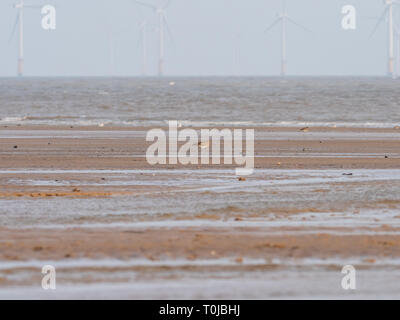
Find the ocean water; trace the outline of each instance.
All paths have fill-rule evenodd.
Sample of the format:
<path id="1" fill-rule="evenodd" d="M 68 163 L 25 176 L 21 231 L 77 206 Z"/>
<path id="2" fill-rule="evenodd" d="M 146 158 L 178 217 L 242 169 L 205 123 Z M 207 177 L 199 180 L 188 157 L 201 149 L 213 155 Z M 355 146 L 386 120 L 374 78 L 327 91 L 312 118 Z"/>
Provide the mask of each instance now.
<path id="1" fill-rule="evenodd" d="M 187 125 L 230 125 L 299 126 L 306 125 L 356 127 L 392 127 L 400 124 L 400 81 L 383 78 L 338 78 L 334 77 L 314 78 L 216 78 L 23 78 L 0 78 L 0 125 L 13 124 L 124 125 L 128 126 L 141 125 L 162 125 L 168 120 L 178 120 Z"/>

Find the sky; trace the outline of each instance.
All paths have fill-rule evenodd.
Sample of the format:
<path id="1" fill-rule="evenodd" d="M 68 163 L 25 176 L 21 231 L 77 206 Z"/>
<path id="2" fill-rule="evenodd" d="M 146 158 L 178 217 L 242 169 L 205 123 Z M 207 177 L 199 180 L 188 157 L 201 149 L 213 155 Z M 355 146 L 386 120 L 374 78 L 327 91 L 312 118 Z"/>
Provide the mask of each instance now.
<path id="1" fill-rule="evenodd" d="M 153 11 L 136 4 L 133 0 L 24 0 L 27 5 L 55 5 L 57 14 L 56 29 L 49 31 L 41 27 L 42 15 L 39 8 L 26 9 L 24 13 L 25 33 L 25 76 L 138 76 L 142 74 L 142 53 L 140 39 L 140 24 L 147 19 L 149 26 L 147 34 L 147 75 L 156 75 L 158 40 L 155 15 Z M 282 11 L 282 0 L 173 0 L 166 10 L 166 16 L 172 36 L 166 36 L 165 61 L 165 75 L 170 76 L 227 76 L 231 75 L 254 76 L 273 76 L 280 74 L 281 36 L 279 25 L 265 33 L 265 29 L 276 19 L 278 13 Z M 369 36 L 384 8 L 383 0 L 287 0 L 287 13 L 294 20 L 313 32 L 307 32 L 292 24 L 288 25 L 287 36 L 288 74 L 297 76 L 340 75 L 385 75 L 387 67 L 387 25 L 385 20 L 371 39 Z M 13 5 L 17 0 L 0 0 L 0 77 L 15 76 L 17 72 L 18 31 L 9 42 L 17 12 Z M 341 23 L 343 17 L 341 10 L 344 5 L 353 5 L 357 11 L 357 30 L 343 30 Z M 148 3 L 162 5 L 166 0 L 141 0 Z M 400 7 L 394 16 L 400 25 Z"/>

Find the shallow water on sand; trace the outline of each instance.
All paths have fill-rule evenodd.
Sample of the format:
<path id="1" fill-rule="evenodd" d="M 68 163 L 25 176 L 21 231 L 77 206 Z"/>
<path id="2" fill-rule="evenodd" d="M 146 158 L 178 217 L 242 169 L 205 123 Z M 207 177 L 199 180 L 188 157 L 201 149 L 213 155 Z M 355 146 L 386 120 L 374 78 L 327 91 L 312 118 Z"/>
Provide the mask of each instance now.
<path id="1" fill-rule="evenodd" d="M 400 296 L 397 280 L 400 275 L 399 261 L 395 259 L 387 259 L 376 264 L 367 263 L 358 259 L 341 260 L 343 259 L 299 259 L 245 260 L 240 265 L 229 259 L 223 259 L 191 262 L 185 261 L 162 262 L 140 261 L 123 261 L 101 260 L 97 261 L 81 260 L 62 263 L 52 261 L 28 262 L 7 265 L 0 269 L 0 276 L 6 274 L 19 280 L 14 286 L 0 289 L 0 299 L 149 299 L 214 299 L 289 299 L 361 299 L 391 298 L 397 300 Z M 58 279 L 57 290 L 43 290 L 40 286 L 40 279 L 34 270 L 40 270 L 43 264 L 56 265 Z M 340 285 L 342 266 L 350 263 L 360 268 L 357 274 L 357 291 L 344 291 Z M 30 287 L 25 284 L 35 279 Z"/>
<path id="2" fill-rule="evenodd" d="M 231 228 L 236 227 L 261 226 L 275 228 L 286 226 L 310 227 L 312 231 L 324 227 L 341 227 L 348 228 L 369 227 L 374 228 L 385 223 L 395 227 L 400 225 L 397 206 L 400 187 L 400 170 L 390 169 L 351 170 L 352 176 L 342 175 L 348 171 L 340 170 L 298 170 L 258 169 L 253 176 L 240 183 L 232 170 L 222 169 L 196 170 L 182 169 L 179 170 L 0 170 L 0 179 L 10 185 L 27 188 L 38 187 L 54 187 L 71 188 L 78 183 L 82 190 L 90 188 L 118 188 L 130 194 L 98 198 L 76 198 L 72 197 L 0 199 L 0 225 L 12 228 L 128 227 L 133 228 L 191 227 L 202 226 Z M 244 220 L 240 222 L 233 221 L 238 214 Z M 354 214 L 355 210 L 361 210 L 361 214 Z M 198 215 L 207 215 L 199 220 Z M 314 216 L 316 209 L 319 215 Z"/>

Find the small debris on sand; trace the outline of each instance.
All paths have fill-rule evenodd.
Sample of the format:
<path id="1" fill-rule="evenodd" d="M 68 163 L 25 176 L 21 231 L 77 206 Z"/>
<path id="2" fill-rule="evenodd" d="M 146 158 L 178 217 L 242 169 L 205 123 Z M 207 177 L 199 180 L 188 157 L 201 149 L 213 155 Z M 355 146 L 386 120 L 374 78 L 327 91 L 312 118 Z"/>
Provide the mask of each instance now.
<path id="1" fill-rule="evenodd" d="M 307 127 L 303 127 L 305 128 L 301 128 L 300 131 L 305 132 L 309 132 L 309 129 L 311 128 Z"/>
<path id="2" fill-rule="evenodd" d="M 235 259 L 235 262 L 241 264 L 243 263 L 243 258 L 241 257 L 239 257 Z"/>
<path id="3" fill-rule="evenodd" d="M 346 176 L 353 176 L 353 173 L 344 173 L 341 175 Z"/>
<path id="4" fill-rule="evenodd" d="M 242 177 L 240 177 L 239 176 L 238 181 L 246 181 L 246 178 Z"/>
<path id="5" fill-rule="evenodd" d="M 384 158 L 387 159 L 390 157 L 386 155 L 385 156 Z"/>
<path id="6" fill-rule="evenodd" d="M 365 259 L 364 262 L 369 263 L 375 263 L 376 261 L 376 259 L 370 258 L 369 259 Z"/>
<path id="7" fill-rule="evenodd" d="M 13 148 L 16 149 L 19 147 L 16 145 L 15 144 Z"/>
<path id="8" fill-rule="evenodd" d="M 258 247 L 265 247 L 275 249 L 282 249 L 286 248 L 286 245 L 281 243 L 265 243 L 265 244 L 257 246 Z"/>
<path id="9" fill-rule="evenodd" d="M 71 191 L 76 192 L 80 192 L 81 190 L 77 188 L 75 188 Z"/>
<path id="10" fill-rule="evenodd" d="M 193 261 L 197 259 L 197 255 L 196 254 L 192 254 L 188 256 L 187 255 L 187 259 L 191 261 Z"/>

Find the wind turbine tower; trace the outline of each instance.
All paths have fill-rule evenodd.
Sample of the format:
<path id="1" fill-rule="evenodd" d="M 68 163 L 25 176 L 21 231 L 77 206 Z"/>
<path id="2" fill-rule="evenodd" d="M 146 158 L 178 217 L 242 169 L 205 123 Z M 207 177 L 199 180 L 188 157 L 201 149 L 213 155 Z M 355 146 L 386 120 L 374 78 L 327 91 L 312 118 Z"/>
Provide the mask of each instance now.
<path id="1" fill-rule="evenodd" d="M 400 32 L 398 29 L 397 32 L 397 76 L 400 76 Z"/>
<path id="2" fill-rule="evenodd" d="M 15 4 L 15 8 L 19 10 L 18 11 L 16 23 L 20 24 L 19 25 L 19 40 L 18 59 L 18 76 L 22 76 L 23 75 L 24 63 L 24 30 L 23 17 L 24 1 L 20 0 L 20 3 Z"/>
<path id="3" fill-rule="evenodd" d="M 306 28 L 301 25 L 294 20 L 287 14 L 286 5 L 286 1 L 284 0 L 283 3 L 283 11 L 279 14 L 278 15 L 277 19 L 264 31 L 267 32 L 271 29 L 276 25 L 280 23 L 281 25 L 281 76 L 286 76 L 287 72 L 287 28 L 288 22 L 289 22 L 307 31 L 307 32 L 311 32 Z"/>
<path id="4" fill-rule="evenodd" d="M 384 10 L 375 27 L 370 37 L 372 37 L 378 28 L 381 22 L 386 18 L 388 23 L 388 38 L 389 36 L 388 43 L 388 70 L 387 72 L 390 77 L 395 78 L 394 64 L 395 66 L 394 60 L 395 62 L 394 53 L 394 21 L 393 17 L 394 9 L 394 5 L 400 4 L 400 2 L 396 0 L 384 0 L 385 6 Z"/>
<path id="5" fill-rule="evenodd" d="M 145 19 L 140 25 L 140 40 L 142 48 L 142 75 L 145 76 L 147 75 L 147 31 L 148 27 L 147 22 Z"/>
<path id="6" fill-rule="evenodd" d="M 158 45 L 159 52 L 158 63 L 158 75 L 163 77 L 164 73 L 164 65 L 165 59 L 164 61 L 165 51 L 165 30 L 167 30 L 171 35 L 167 21 L 165 12 L 168 7 L 171 4 L 172 0 L 167 1 L 163 6 L 157 6 L 150 4 L 141 2 L 135 0 L 136 3 L 147 8 L 152 9 L 155 13 L 157 18 L 158 28 L 158 34 L 159 38 L 158 40 L 159 44 Z"/>
<path id="7" fill-rule="evenodd" d="M 396 34 L 397 32 L 397 75 L 394 77 L 398 77 L 400 74 L 400 32 L 397 31 Z"/>

